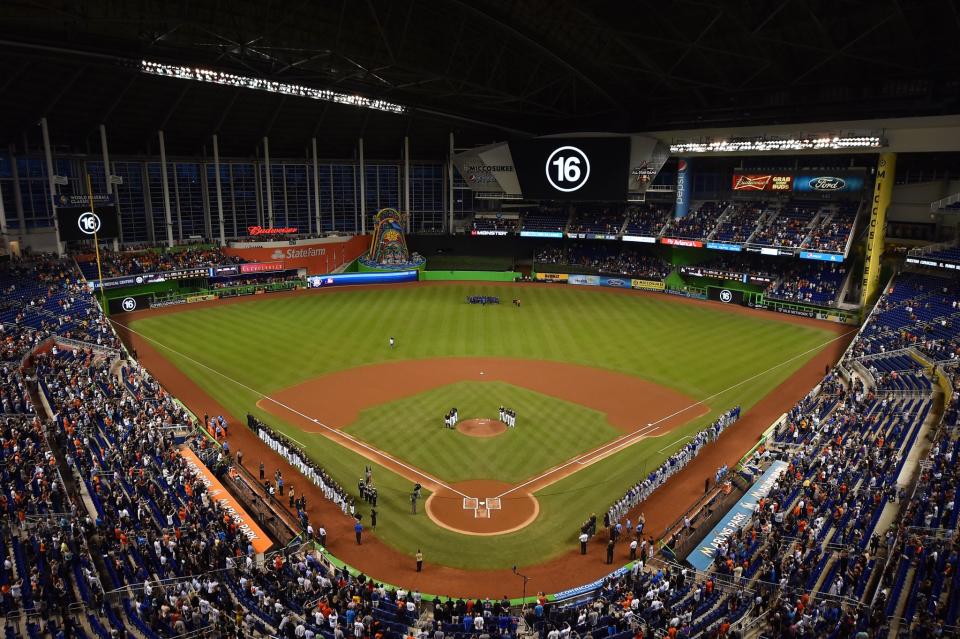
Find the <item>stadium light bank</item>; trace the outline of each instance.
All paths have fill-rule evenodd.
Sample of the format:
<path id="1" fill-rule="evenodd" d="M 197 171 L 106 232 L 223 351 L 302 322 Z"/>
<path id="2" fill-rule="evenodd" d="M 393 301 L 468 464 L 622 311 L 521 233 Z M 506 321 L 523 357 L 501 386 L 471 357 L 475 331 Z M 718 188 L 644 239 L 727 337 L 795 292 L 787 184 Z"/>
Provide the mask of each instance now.
<path id="1" fill-rule="evenodd" d="M 324 101 L 361 108 L 366 108 L 396 114 L 402 114 L 408 111 L 406 106 L 384 100 L 340 92 L 329 89 L 320 89 L 299 85 L 252 77 L 197 67 L 181 66 L 141 60 L 140 71 L 147 74 L 235 87 L 294 96 Z"/>
<path id="2" fill-rule="evenodd" d="M 696 142 L 679 141 L 670 145 L 670 152 L 677 154 L 720 153 L 742 152 L 748 153 L 788 151 L 859 149 L 874 149 L 886 146 L 886 142 L 882 137 L 875 135 L 860 135 L 850 136 L 835 135 L 831 136 L 764 137 L 724 139 L 714 140 L 708 139 Z"/>

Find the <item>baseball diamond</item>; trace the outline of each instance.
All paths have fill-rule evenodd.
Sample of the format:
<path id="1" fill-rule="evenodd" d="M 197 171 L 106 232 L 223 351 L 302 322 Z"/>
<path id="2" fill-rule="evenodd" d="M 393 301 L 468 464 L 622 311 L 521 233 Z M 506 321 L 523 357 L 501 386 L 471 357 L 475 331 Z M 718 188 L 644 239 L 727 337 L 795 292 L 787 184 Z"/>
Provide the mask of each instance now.
<path id="1" fill-rule="evenodd" d="M 851 639 L 960 637 L 960 235 L 960 2 L 944 0 L 780 3 L 389 0 L 354 2 L 123 2 L 0 2 L 0 534 L 0 614 L 6 639 Z"/>

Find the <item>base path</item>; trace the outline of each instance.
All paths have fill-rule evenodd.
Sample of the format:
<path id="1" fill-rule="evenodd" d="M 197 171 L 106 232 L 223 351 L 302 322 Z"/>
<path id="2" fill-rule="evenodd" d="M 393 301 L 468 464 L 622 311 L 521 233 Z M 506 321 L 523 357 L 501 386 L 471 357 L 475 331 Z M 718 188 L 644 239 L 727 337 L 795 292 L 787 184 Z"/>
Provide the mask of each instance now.
<path id="1" fill-rule="evenodd" d="M 473 437 L 487 438 L 496 436 L 506 432 L 507 428 L 503 422 L 497 420 L 482 418 L 475 418 L 456 422 L 456 430 L 465 435 Z"/>
<path id="2" fill-rule="evenodd" d="M 830 344 L 743 415 L 735 427 L 727 429 L 716 442 L 708 445 L 693 462 L 666 482 L 638 510 L 645 511 L 648 531 L 657 534 L 683 514 L 703 492 L 704 477 L 711 477 L 720 464 L 734 465 L 757 441 L 762 432 L 821 381 L 825 368 L 836 363 L 853 337 L 851 327 L 766 311 L 670 296 L 671 303 L 701 305 L 717 311 L 749 315 L 771 321 L 782 321 L 826 329 L 844 337 Z M 297 487 L 308 499 L 308 517 L 316 525 L 322 522 L 328 531 L 328 549 L 332 554 L 376 579 L 429 593 L 455 597 L 500 596 L 521 597 L 522 581 L 509 569 L 467 570 L 432 564 L 428 552 L 423 573 L 416 573 L 411 549 L 406 554 L 381 542 L 374 532 L 366 534 L 362 547 L 353 542 L 353 520 L 324 498 L 319 489 L 302 481 Z M 242 449 L 249 466 L 263 460 L 268 477 L 278 468 L 287 477 L 296 477 L 297 471 L 265 445 L 235 417 L 166 358 L 170 354 L 156 344 L 117 325 L 118 331 L 128 346 L 136 349 L 139 360 L 171 394 L 186 404 L 195 413 L 223 414 L 233 425 L 228 437 L 232 450 Z M 605 544 L 600 534 L 584 556 L 571 537 L 570 551 L 545 561 L 532 556 L 519 570 L 530 578 L 528 592 L 554 592 L 578 586 L 609 574 L 611 567 L 604 562 Z M 146 317 L 187 310 L 183 306 L 141 311 L 119 316 L 123 323 Z M 665 300 L 664 294 L 595 287 L 594 294 L 650 295 Z M 255 296 L 205 303 L 188 306 L 189 310 L 207 305 L 256 302 Z M 350 294 L 349 286 L 290 295 L 313 294 Z M 626 562 L 628 550 L 622 543 L 617 549 L 615 567 Z M 501 284 L 519 292 L 539 284 Z M 458 283 L 428 282 L 406 286 L 450 286 Z M 272 294 L 271 300 L 287 294 Z M 498 284 L 480 283 L 484 288 Z"/>

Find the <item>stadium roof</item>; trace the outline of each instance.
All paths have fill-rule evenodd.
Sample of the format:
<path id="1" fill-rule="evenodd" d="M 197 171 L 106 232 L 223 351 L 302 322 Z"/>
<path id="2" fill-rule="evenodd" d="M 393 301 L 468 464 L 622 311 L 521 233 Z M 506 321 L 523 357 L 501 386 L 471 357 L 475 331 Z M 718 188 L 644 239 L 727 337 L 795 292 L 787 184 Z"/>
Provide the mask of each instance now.
<path id="1" fill-rule="evenodd" d="M 224 155 L 253 156 L 262 136 L 270 135 L 272 155 L 303 156 L 312 135 L 316 134 L 324 157 L 350 157 L 361 134 L 369 156 L 398 158 L 403 134 L 411 134 L 415 156 L 436 157 L 444 152 L 452 130 L 460 147 L 524 135 L 580 130 L 641 131 L 960 113 L 960 6 L 952 0 L 647 1 L 497 0 L 258 0 L 202 1 L 13 0 L 0 6 L 0 142 L 35 145 L 40 136 L 34 124 L 46 114 L 56 146 L 75 151 L 98 150 L 97 124 L 107 123 L 113 153 L 156 153 L 156 129 L 165 128 L 169 153 L 196 154 L 219 131 Z M 141 60 L 205 69 L 384 100 L 407 107 L 399 114 L 288 95 L 150 75 L 140 72 Z"/>

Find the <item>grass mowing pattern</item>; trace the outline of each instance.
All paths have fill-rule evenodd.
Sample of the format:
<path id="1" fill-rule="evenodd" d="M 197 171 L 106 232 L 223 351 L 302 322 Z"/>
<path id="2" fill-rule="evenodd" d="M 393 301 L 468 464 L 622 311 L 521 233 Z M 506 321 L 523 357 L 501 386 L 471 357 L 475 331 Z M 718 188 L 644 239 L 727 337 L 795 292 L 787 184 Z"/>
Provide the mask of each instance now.
<path id="1" fill-rule="evenodd" d="M 833 339 L 830 331 L 723 311 L 718 307 L 677 303 L 668 296 L 633 294 L 559 286 L 492 287 L 479 283 L 444 286 L 412 286 L 402 289 L 367 288 L 283 297 L 192 310 L 135 321 L 131 328 L 266 395 L 327 372 L 388 360 L 448 356 L 493 356 L 549 359 L 610 369 L 645 378 L 699 399 L 711 395 Z M 592 512 L 600 512 L 683 443 L 657 451 L 700 428 L 735 403 L 747 409 L 803 365 L 813 352 L 709 401 L 712 411 L 665 437 L 644 440 L 538 493 L 542 513 L 534 523 L 519 532 L 495 537 L 466 537 L 435 526 L 424 514 L 409 515 L 409 482 L 385 470 L 375 471 L 380 493 L 378 536 L 402 552 L 412 554 L 421 545 L 431 562 L 466 568 L 499 568 L 540 562 L 574 546 L 577 526 Z M 341 484 L 354 492 L 366 460 L 318 435 L 310 435 L 254 406 L 260 396 L 184 358 L 160 348 L 169 359 L 240 419 L 250 411 L 303 443 Z M 524 306 L 477 307 L 464 304 L 465 295 L 521 296 Z M 391 352 L 386 343 L 390 335 L 396 336 L 398 347 Z"/>
<path id="2" fill-rule="evenodd" d="M 345 430 L 352 435 L 447 482 L 493 478 L 514 483 L 520 482 L 617 437 L 622 433 L 607 422 L 604 415 L 597 411 L 502 382 L 460 382 L 371 408 L 362 412 L 359 419 Z M 497 419 L 500 404 L 514 409 L 518 414 L 518 427 L 492 438 L 471 437 L 443 427 L 443 416 L 453 405 L 458 408 L 461 420 L 477 417 Z"/>

